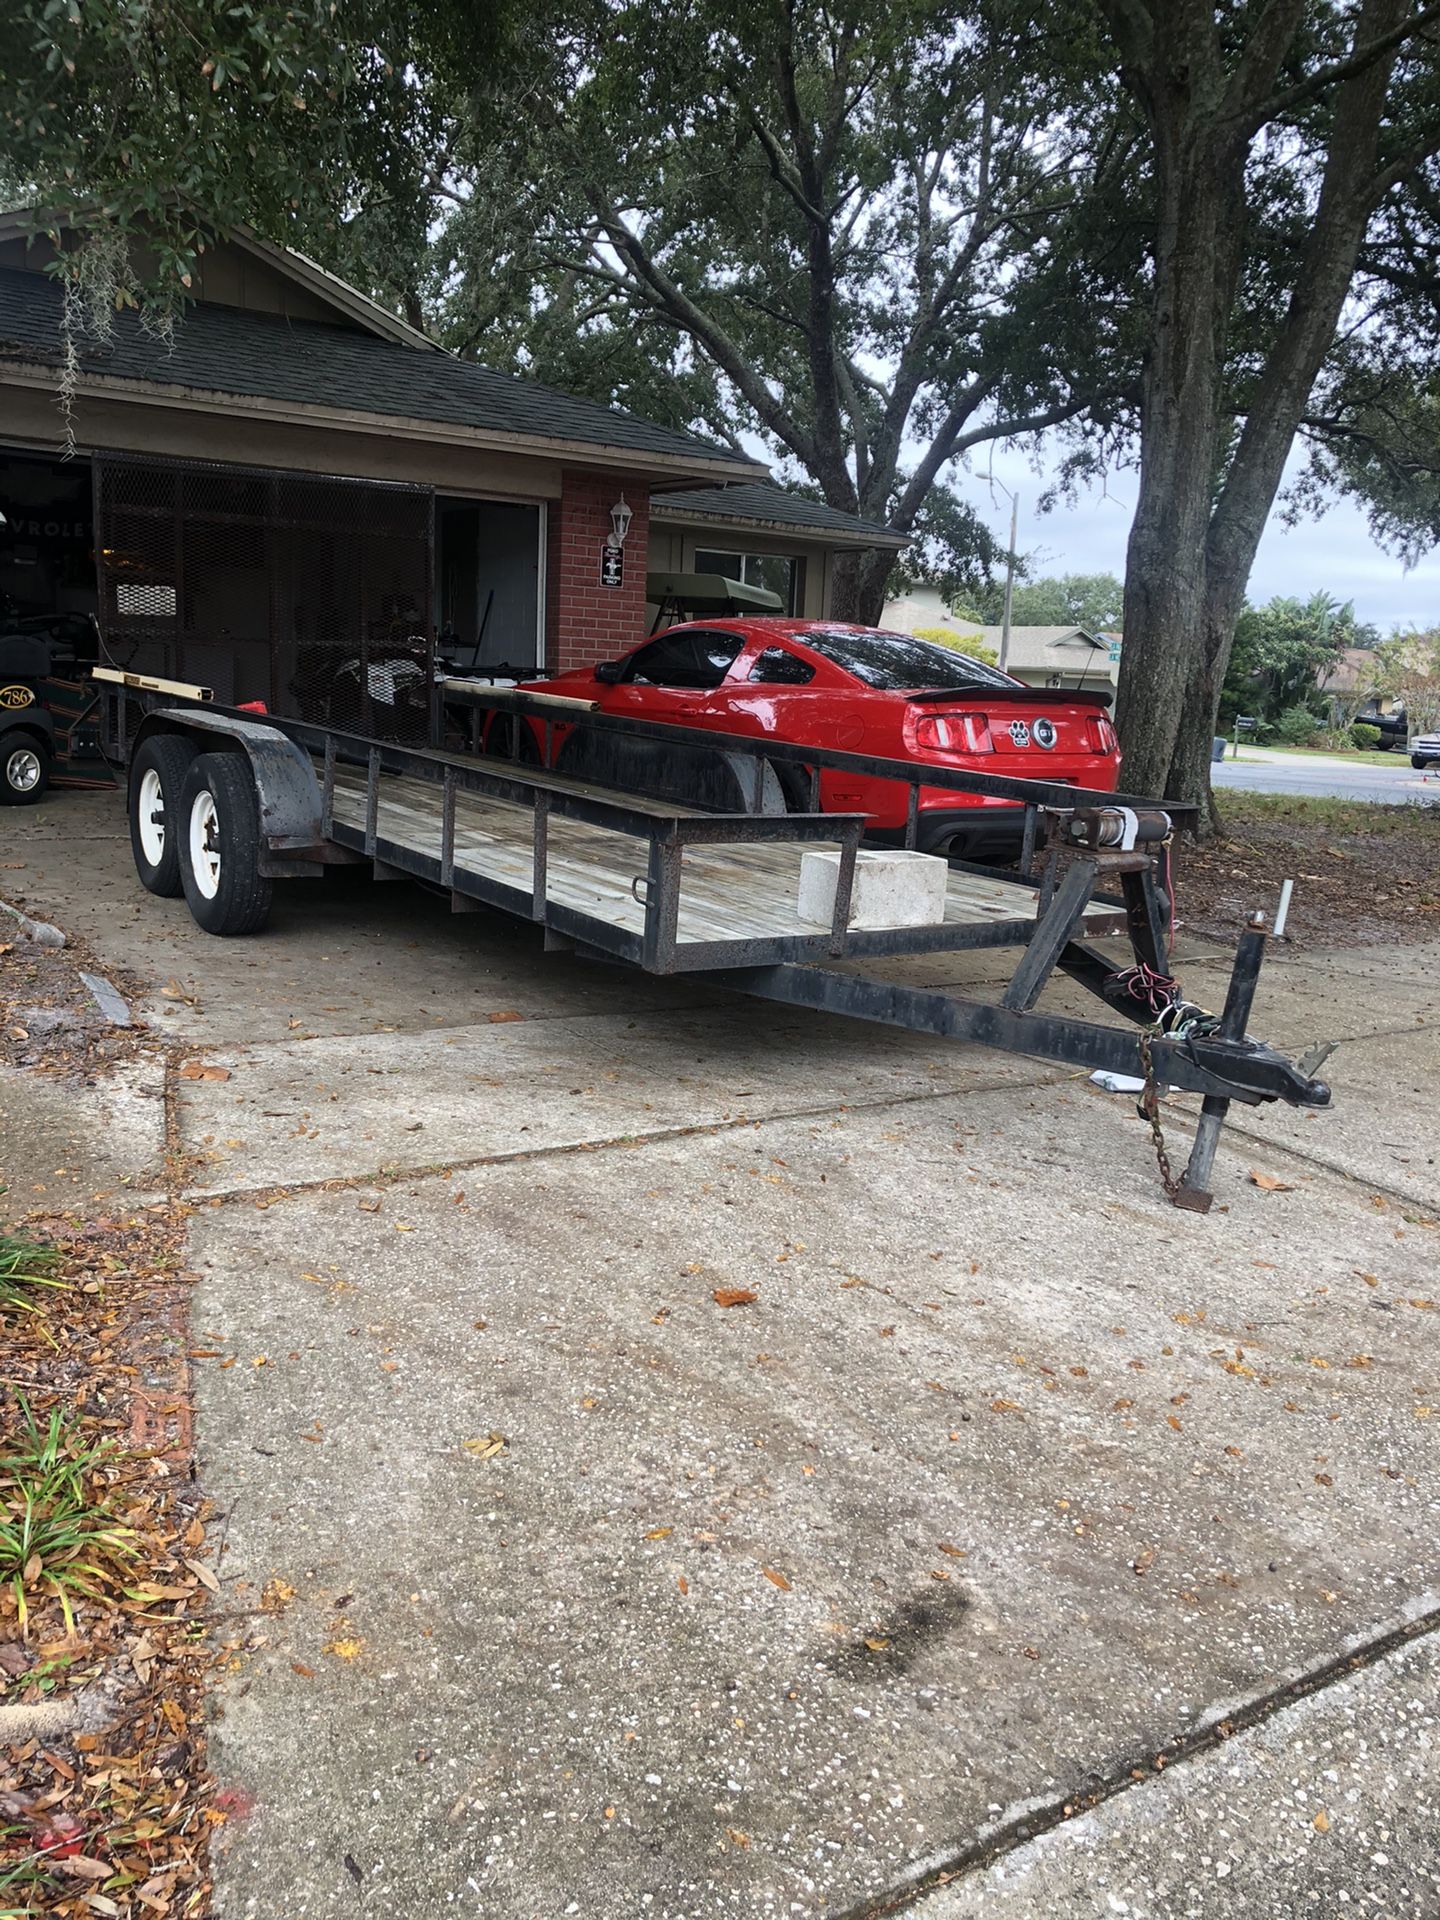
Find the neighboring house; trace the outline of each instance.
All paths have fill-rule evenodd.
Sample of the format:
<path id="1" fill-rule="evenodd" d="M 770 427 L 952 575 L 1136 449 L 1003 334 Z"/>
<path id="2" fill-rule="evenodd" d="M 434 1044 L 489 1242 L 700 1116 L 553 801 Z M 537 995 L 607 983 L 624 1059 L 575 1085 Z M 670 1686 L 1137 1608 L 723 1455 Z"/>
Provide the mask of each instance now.
<path id="1" fill-rule="evenodd" d="M 62 289 L 43 269 L 54 254 L 26 213 L 0 214 L 0 601 L 26 613 L 97 611 L 111 656 L 136 670 L 205 682 L 224 700 L 264 699 L 275 709 L 346 722 L 335 688 L 360 684 L 378 656 L 424 655 L 438 630 L 463 668 L 558 671 L 616 654 L 647 632 L 646 571 L 683 564 L 778 581 L 797 609 L 825 611 L 837 553 L 904 544 L 890 533 L 765 486 L 764 464 L 725 446 L 451 356 L 370 299 L 301 256 L 242 234 L 204 254 L 190 304 L 168 344 L 147 331 L 134 311 L 116 311 L 108 341 L 81 338 L 72 412 L 76 456 L 66 461 L 60 404 Z M 623 565 L 603 551 L 624 528 Z"/>
<path id="2" fill-rule="evenodd" d="M 1118 681 L 1119 634 L 1093 634 L 1077 626 L 1015 626 L 1011 628 L 1005 663 L 1007 672 L 1030 686 L 1072 690 L 1081 686 L 1112 690 Z M 999 660 L 1003 629 L 997 625 L 981 625 L 951 614 L 937 590 L 921 588 L 904 598 L 886 604 L 881 624 L 906 632 L 942 629 L 951 643 L 964 650 L 967 641 L 977 640 Z"/>
<path id="3" fill-rule="evenodd" d="M 1377 696 L 1374 691 L 1375 655 L 1372 649 L 1350 647 L 1341 654 L 1318 684 L 1320 692 L 1348 699 L 1360 695 L 1360 705 L 1370 711 L 1388 713 L 1397 705 L 1393 695 Z"/>

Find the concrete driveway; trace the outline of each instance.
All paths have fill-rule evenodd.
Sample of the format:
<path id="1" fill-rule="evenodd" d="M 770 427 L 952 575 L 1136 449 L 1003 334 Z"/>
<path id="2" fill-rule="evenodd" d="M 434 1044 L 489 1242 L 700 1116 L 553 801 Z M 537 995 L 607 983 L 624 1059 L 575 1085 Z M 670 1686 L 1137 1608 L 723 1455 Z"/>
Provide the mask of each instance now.
<path id="1" fill-rule="evenodd" d="M 207 1490 L 227 1514 L 213 1759 L 237 1810 L 217 1845 L 216 1912 L 238 1916 L 621 1916 L 968 1914 L 1003 1887 L 1012 1912 L 1274 1915 L 1273 1881 L 1240 1875 L 1182 1906 L 1170 1858 L 1174 1795 L 1222 1757 L 1250 1754 L 1251 1805 L 1231 1782 L 1239 1856 L 1316 1836 L 1315 1806 L 1328 1806 L 1323 1881 L 1301 1867 L 1288 1906 L 1385 1892 L 1378 1911 L 1425 1912 L 1416 1847 L 1380 1876 L 1371 1800 L 1324 1783 L 1335 1749 L 1312 1719 L 1292 1750 L 1302 1798 L 1277 1811 L 1261 1746 L 1303 1687 L 1320 1715 L 1352 1667 L 1381 1679 L 1436 1622 L 1436 1434 L 1440 1427 L 1435 948 L 1276 957 L 1263 984 L 1255 1028 L 1291 1048 L 1333 1038 L 1334 1113 L 1247 1115 L 1221 1148 L 1216 1212 L 1185 1216 L 1165 1203 L 1133 1104 L 1038 1063 L 797 1014 L 542 953 L 530 929 L 460 917 L 407 886 L 297 885 L 262 939 L 222 944 L 137 888 L 115 802 L 64 800 L 20 819 L 6 888 L 149 979 L 171 1057 L 72 1096 L 67 1193 L 160 1185 L 165 1112 L 175 1128 L 169 1182 L 189 1207 L 198 1438 Z M 2 1083 L 16 1198 L 51 1179 L 52 1144 L 28 1122 L 52 1093 L 13 1073 Z M 905 978 L 983 984 L 1006 963 L 997 955 L 910 963 Z M 1403 1791 L 1434 1800 L 1440 1764 L 1417 1733 Z M 1435 1696 L 1434 1662 L 1416 1659 L 1400 1681 L 1422 1724 Z M 1197 952 L 1184 977 L 1200 999 L 1224 990 L 1219 958 Z M 1123 1876 L 1096 1880 L 1094 1847 L 1114 1837 Z M 179 1077 L 190 1057 L 226 1069 L 223 1081 Z"/>

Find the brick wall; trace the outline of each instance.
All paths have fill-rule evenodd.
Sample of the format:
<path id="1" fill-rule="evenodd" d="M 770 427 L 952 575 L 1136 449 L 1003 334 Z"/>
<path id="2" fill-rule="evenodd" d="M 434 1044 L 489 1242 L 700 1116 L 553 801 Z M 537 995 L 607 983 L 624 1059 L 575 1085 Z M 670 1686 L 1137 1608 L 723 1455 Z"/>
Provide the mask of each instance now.
<path id="1" fill-rule="evenodd" d="M 646 637 L 645 592 L 649 495 L 648 483 L 632 475 L 565 471 L 560 501 L 551 503 L 548 527 L 546 602 L 547 671 L 554 673 L 614 657 Z M 633 514 L 624 547 L 624 581 L 618 589 L 600 585 L 601 549 L 611 532 L 610 511 L 622 493 Z"/>

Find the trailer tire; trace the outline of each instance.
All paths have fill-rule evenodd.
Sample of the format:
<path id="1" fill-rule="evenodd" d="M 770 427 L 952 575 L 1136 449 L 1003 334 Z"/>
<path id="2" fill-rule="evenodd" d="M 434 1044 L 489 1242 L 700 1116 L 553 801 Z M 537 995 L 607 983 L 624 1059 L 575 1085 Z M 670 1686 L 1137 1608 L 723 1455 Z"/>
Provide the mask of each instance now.
<path id="1" fill-rule="evenodd" d="M 193 744 L 185 736 L 160 733 L 143 742 L 132 760 L 129 777 L 130 836 L 134 863 L 143 887 L 158 897 L 177 898 L 184 892 L 180 846 L 181 792 L 185 776 L 196 753 Z"/>
<path id="2" fill-rule="evenodd" d="M 221 752 L 200 754 L 191 763 L 182 782 L 180 801 L 180 863 L 184 893 L 194 919 L 205 931 L 225 938 L 258 932 L 268 918 L 273 890 L 272 881 L 258 871 L 261 846 L 257 792 L 248 764 L 240 755 Z"/>
<path id="3" fill-rule="evenodd" d="M 26 728 L 14 728 L 0 735 L 0 804 L 21 805 L 34 804 L 42 797 L 50 782 L 51 753 L 44 739 Z"/>

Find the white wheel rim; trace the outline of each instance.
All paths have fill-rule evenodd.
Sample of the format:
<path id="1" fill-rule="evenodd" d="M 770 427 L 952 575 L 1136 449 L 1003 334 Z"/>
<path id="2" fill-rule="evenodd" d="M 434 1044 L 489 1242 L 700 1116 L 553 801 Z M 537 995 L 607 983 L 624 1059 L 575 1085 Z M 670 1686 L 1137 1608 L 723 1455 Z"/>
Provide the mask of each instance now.
<path id="1" fill-rule="evenodd" d="M 137 798 L 137 818 L 141 849 L 150 867 L 158 867 L 163 857 L 166 841 L 162 782 L 157 771 L 149 768 L 142 777 Z"/>
<path id="2" fill-rule="evenodd" d="M 214 899 L 218 893 L 221 871 L 221 862 L 218 847 L 218 815 L 213 796 L 208 790 L 202 790 L 193 800 L 189 823 L 189 853 L 191 872 L 198 891 L 205 899 Z"/>
<path id="3" fill-rule="evenodd" d="M 38 787 L 41 776 L 41 764 L 38 754 L 32 749 L 23 746 L 12 752 L 6 761 L 6 780 L 13 791 L 24 793 L 32 792 Z"/>

